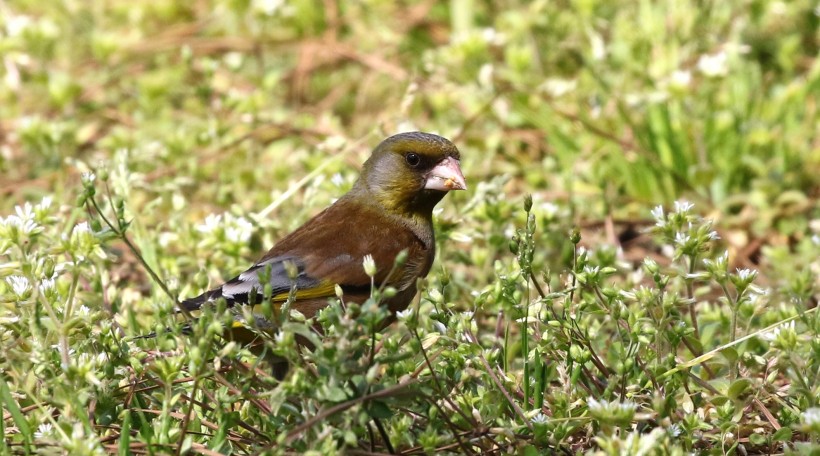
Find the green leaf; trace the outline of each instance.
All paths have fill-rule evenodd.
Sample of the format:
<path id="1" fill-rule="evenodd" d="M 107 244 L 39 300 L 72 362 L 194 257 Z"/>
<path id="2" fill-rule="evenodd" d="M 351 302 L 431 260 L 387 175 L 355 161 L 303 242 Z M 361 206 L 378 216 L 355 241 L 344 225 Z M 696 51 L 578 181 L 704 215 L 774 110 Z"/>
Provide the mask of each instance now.
<path id="1" fill-rule="evenodd" d="M 766 436 L 761 434 L 760 434 L 753 433 L 749 435 L 749 440 L 752 444 L 757 446 L 764 445 L 766 442 Z"/>
<path id="2" fill-rule="evenodd" d="M 342 402 L 348 400 L 347 394 L 344 389 L 338 386 L 334 385 L 327 385 L 323 388 L 321 388 L 319 397 L 325 400 L 332 402 Z"/>
<path id="3" fill-rule="evenodd" d="M 387 404 L 381 401 L 371 401 L 368 409 L 368 413 L 371 417 L 379 419 L 387 419 L 392 417 L 394 413 Z"/>
<path id="4" fill-rule="evenodd" d="M 738 352 L 733 348 L 732 347 L 725 349 L 722 353 L 723 357 L 727 360 L 730 365 L 736 363 L 739 357 Z"/>
<path id="5" fill-rule="evenodd" d="M 120 432 L 119 440 L 118 445 L 118 455 L 125 456 L 132 453 L 130 451 L 131 416 L 131 413 L 125 413 Z"/>
<path id="6" fill-rule="evenodd" d="M 727 394 L 728 397 L 733 400 L 740 400 L 742 395 L 749 390 L 752 384 L 750 380 L 745 378 L 739 378 L 731 383 L 728 389 Z"/>
<path id="7" fill-rule="evenodd" d="M 693 349 L 699 352 L 703 352 L 703 346 L 700 340 L 692 336 L 688 335 L 684 336 L 687 341 L 691 345 Z"/>
<path id="8" fill-rule="evenodd" d="M 32 443 L 32 431 L 27 420 L 21 411 L 17 403 L 12 396 L 6 380 L 0 375 L 0 402 L 2 402 L 11 415 L 12 419 L 16 425 L 24 439 L 26 447 Z"/>
<path id="9" fill-rule="evenodd" d="M 772 440 L 776 442 L 788 442 L 792 440 L 793 430 L 789 427 L 784 427 L 773 433 Z"/>

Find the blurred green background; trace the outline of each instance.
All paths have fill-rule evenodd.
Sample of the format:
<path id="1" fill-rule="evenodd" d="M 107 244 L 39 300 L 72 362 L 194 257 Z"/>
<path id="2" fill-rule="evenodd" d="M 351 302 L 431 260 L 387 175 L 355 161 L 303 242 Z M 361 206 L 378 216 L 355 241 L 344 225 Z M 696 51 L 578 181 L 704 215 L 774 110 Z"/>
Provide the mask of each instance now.
<path id="1" fill-rule="evenodd" d="M 820 124 L 818 120 L 820 7 L 813 1 L 500 1 L 454 0 L 449 2 L 335 1 L 148 1 L 3 2 L 2 7 L 0 110 L 0 209 L 8 212 L 16 204 L 56 192 L 69 202 L 78 191 L 81 172 L 110 165 L 130 174 L 120 185 L 128 188 L 127 208 L 142 215 L 138 223 L 166 229 L 174 217 L 196 222 L 213 212 L 257 213 L 275 228 L 268 242 L 295 226 L 344 190 L 373 145 L 392 132 L 414 129 L 436 132 L 454 140 L 463 151 L 465 172 L 477 196 L 534 194 L 535 201 L 568 211 L 571 222 L 599 231 L 603 223 L 610 245 L 638 233 L 647 222 L 648 208 L 683 198 L 696 203 L 699 211 L 713 218 L 739 266 L 758 266 L 761 249 L 769 245 L 788 249 L 820 232 Z"/>
<path id="2" fill-rule="evenodd" d="M 77 171 L 127 153 L 127 167 L 145 174 L 146 191 L 182 186 L 190 204 L 225 206 L 235 201 L 247 209 L 266 205 L 270 195 L 330 157 L 347 141 L 363 141 L 346 163 L 357 164 L 381 137 L 398 130 L 423 129 L 451 137 L 464 149 L 470 181 L 480 182 L 502 174 L 511 176 L 510 189 L 578 207 L 583 217 L 634 216 L 647 206 L 686 197 L 756 236 L 768 236 L 772 228 L 787 236 L 804 232 L 807 214 L 816 209 L 820 175 L 820 145 L 818 141 L 818 5 L 810 1 L 538 1 L 362 2 L 261 0 L 216 2 L 132 1 L 2 2 L 0 49 L 3 61 L 0 94 L 2 195 L 4 209 L 40 193 L 68 189 L 77 182 Z M 206 176 L 208 185 L 186 185 Z"/>

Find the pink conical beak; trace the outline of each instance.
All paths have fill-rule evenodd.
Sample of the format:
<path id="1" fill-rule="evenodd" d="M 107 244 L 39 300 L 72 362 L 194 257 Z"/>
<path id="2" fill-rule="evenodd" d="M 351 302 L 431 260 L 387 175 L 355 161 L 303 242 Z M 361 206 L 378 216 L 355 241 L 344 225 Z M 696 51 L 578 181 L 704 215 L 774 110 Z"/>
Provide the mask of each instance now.
<path id="1" fill-rule="evenodd" d="M 458 190 L 466 190 L 467 186 L 464 177 L 460 168 L 459 160 L 452 157 L 447 157 L 436 165 L 427 175 L 424 188 L 443 191 Z"/>

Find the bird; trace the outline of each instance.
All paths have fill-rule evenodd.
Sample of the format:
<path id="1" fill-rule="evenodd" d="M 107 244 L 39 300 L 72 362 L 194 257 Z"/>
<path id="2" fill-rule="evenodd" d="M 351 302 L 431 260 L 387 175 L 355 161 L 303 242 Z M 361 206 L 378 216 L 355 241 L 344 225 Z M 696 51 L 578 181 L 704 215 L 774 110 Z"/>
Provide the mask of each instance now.
<path id="1" fill-rule="evenodd" d="M 460 164 L 460 152 L 450 140 L 434 134 L 422 132 L 407 132 L 391 136 L 379 143 L 364 163 L 359 177 L 347 193 L 278 242 L 247 269 L 231 279 L 197 296 L 181 301 L 180 306 L 189 314 L 198 312 L 204 305 L 223 299 L 228 309 L 246 305 L 258 305 L 267 287 L 272 305 L 281 306 L 296 288 L 289 306 L 309 318 L 328 305 L 329 300 L 337 297 L 337 286 L 341 288 L 345 302 L 363 303 L 371 296 L 372 288 L 392 287 L 396 293 L 381 302 L 393 315 L 407 307 L 417 293 L 417 280 L 428 275 L 434 260 L 436 245 L 432 216 L 434 208 L 449 191 L 468 189 Z M 375 263 L 376 271 L 372 278 L 364 269 L 363 260 L 368 254 Z M 396 257 L 405 254 L 404 261 L 397 263 Z M 235 321 L 234 329 L 243 325 Z"/>

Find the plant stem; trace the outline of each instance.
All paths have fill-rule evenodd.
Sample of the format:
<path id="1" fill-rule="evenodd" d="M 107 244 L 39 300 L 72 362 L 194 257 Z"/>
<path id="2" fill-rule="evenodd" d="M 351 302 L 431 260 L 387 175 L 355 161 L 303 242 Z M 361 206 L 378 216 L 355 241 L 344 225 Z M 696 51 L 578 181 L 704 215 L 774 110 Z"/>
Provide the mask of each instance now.
<path id="1" fill-rule="evenodd" d="M 521 327 L 522 337 L 523 337 L 522 344 L 523 366 L 523 383 L 525 407 L 529 410 L 530 404 L 530 381 L 529 358 L 529 340 L 528 329 L 529 303 L 530 293 L 529 280 L 527 280 L 527 291 L 525 295 L 527 302 L 524 308 L 524 314 Z"/>
<path id="2" fill-rule="evenodd" d="M 695 303 L 693 302 L 688 305 L 689 314 L 692 324 L 694 331 L 694 337 L 700 341 L 699 329 L 695 307 Z M 686 283 L 687 295 L 690 300 L 694 300 L 694 294 L 693 279 L 687 278 Z M 694 273 L 696 261 L 696 255 L 692 255 L 690 258 L 689 267 L 689 272 L 690 276 Z"/>
<path id="3" fill-rule="evenodd" d="M 182 314 L 189 320 L 193 318 L 188 310 L 184 308 L 176 297 L 154 271 L 144 258 L 141 253 L 126 235 L 124 227 L 118 225 L 116 226 L 106 217 L 97 202 L 95 197 L 91 196 L 88 199 L 98 215 L 101 219 L 126 245 L 139 261 L 155 282 L 171 300 L 175 303 Z"/>

